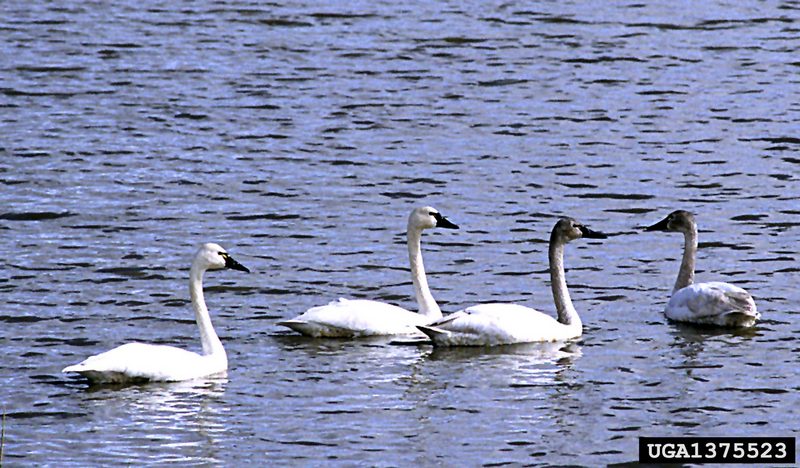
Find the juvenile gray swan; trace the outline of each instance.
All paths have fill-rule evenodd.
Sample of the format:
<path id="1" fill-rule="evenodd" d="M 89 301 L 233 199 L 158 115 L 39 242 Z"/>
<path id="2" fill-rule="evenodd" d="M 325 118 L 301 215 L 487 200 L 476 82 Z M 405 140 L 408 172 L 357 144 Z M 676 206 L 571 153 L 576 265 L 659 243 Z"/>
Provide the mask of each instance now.
<path id="1" fill-rule="evenodd" d="M 685 243 L 682 261 L 673 292 L 664 312 L 668 319 L 681 322 L 729 327 L 752 327 L 760 317 L 752 296 L 742 288 L 723 282 L 694 283 L 695 265 L 698 242 L 697 226 L 693 214 L 683 210 L 676 210 L 659 222 L 645 228 L 645 231 L 679 232 L 684 234 Z"/>
<path id="2" fill-rule="evenodd" d="M 552 291 L 557 312 L 558 320 L 534 309 L 520 305 L 505 303 L 491 303 L 472 306 L 447 316 L 426 326 L 417 326 L 421 331 L 429 336 L 435 346 L 489 346 L 533 342 L 546 342 L 572 339 L 582 335 L 582 322 L 571 301 L 566 281 L 563 260 L 565 246 L 568 242 L 581 238 L 604 239 L 606 235 L 592 230 L 571 218 L 562 218 L 555 225 L 551 233 L 549 244 L 549 259 Z"/>
<path id="3" fill-rule="evenodd" d="M 164 382 L 189 380 L 197 378 L 225 375 L 228 365 L 226 352 L 212 325 L 203 294 L 203 276 L 206 270 L 231 269 L 247 272 L 250 271 L 234 259 L 219 244 L 207 243 L 200 247 L 195 255 L 190 272 L 190 289 L 191 301 L 201 338 L 203 353 L 199 354 L 175 347 L 134 342 L 122 345 L 106 352 L 92 356 L 81 362 L 62 369 L 66 373 L 79 373 L 93 382 L 104 383 L 118 383 L 158 381 Z"/>

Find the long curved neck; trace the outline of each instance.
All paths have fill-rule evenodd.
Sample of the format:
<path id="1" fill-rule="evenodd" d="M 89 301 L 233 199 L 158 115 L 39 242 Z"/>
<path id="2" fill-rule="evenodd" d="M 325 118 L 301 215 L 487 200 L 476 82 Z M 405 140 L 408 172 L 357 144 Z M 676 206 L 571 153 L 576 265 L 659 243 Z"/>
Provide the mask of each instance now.
<path id="1" fill-rule="evenodd" d="M 429 288 L 427 280 L 421 252 L 421 229 L 409 226 L 407 232 L 407 241 L 412 281 L 420 314 L 434 320 L 442 317 L 442 313 Z"/>
<path id="2" fill-rule="evenodd" d="M 555 232 L 551 236 L 549 247 L 549 260 L 551 281 L 551 285 L 554 301 L 557 309 L 558 321 L 563 324 L 580 328 L 582 325 L 580 318 L 572 303 L 567 286 L 563 262 L 565 242 L 557 238 Z"/>
<path id="3" fill-rule="evenodd" d="M 678 275 L 673 291 L 674 292 L 692 284 L 694 282 L 695 266 L 696 253 L 698 248 L 697 231 L 696 226 L 692 225 L 691 229 L 684 233 L 685 241 L 683 257 Z"/>
<path id="4" fill-rule="evenodd" d="M 221 342 L 213 327 L 207 307 L 204 299 L 203 286 L 203 275 L 205 270 L 193 265 L 190 274 L 190 291 L 192 306 L 194 310 L 196 320 L 200 333 L 203 351 L 203 355 L 207 356 L 220 354 L 224 356 L 225 352 Z"/>

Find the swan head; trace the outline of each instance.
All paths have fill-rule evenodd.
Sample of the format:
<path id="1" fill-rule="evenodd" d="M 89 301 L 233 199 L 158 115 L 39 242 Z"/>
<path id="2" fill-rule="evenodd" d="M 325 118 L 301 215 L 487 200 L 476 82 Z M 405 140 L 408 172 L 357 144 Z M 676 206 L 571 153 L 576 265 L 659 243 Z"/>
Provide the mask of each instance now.
<path id="1" fill-rule="evenodd" d="M 660 221 L 655 224 L 644 228 L 645 231 L 684 232 L 682 233 L 690 232 L 696 228 L 695 220 L 693 214 L 684 210 L 676 210 Z"/>
<path id="2" fill-rule="evenodd" d="M 422 206 L 414 209 L 411 213 L 408 220 L 408 228 L 420 230 L 438 227 L 439 228 L 454 229 L 458 229 L 457 225 L 451 222 L 442 215 L 435 208 L 428 206 Z"/>
<path id="3" fill-rule="evenodd" d="M 568 217 L 564 217 L 559 220 L 554 227 L 551 236 L 551 240 L 557 240 L 561 242 L 569 242 L 576 239 L 582 238 L 603 239 L 607 238 L 607 235 L 601 232 L 592 230 L 576 220 Z"/>
<path id="4" fill-rule="evenodd" d="M 195 256 L 194 265 L 204 270 L 231 269 L 247 272 L 250 270 L 241 264 L 229 255 L 223 247 L 215 243 L 204 243 L 198 250 Z"/>

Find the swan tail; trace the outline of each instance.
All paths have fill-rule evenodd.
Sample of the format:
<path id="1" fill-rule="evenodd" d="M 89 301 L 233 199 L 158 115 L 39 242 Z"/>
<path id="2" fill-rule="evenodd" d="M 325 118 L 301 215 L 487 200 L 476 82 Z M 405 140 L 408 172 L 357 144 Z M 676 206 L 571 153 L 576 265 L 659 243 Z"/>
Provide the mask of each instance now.
<path id="1" fill-rule="evenodd" d="M 88 366 L 85 362 L 82 362 L 77 364 L 68 366 L 62 369 L 62 373 L 76 373 L 87 379 L 92 383 L 119 383 L 129 381 L 136 381 L 133 379 L 128 379 L 123 372 L 119 372 L 98 370 Z"/>
<path id="2" fill-rule="evenodd" d="M 438 338 L 439 339 L 448 337 L 452 334 L 448 331 L 435 327 L 429 326 L 417 325 L 417 328 L 431 339 L 435 344 Z"/>
<path id="3" fill-rule="evenodd" d="M 66 367 L 62 369 L 62 373 L 84 373 L 90 371 L 99 370 L 97 364 L 97 360 L 95 355 L 76 364 L 71 365 Z M 94 365 L 90 365 L 93 363 Z"/>
<path id="4" fill-rule="evenodd" d="M 729 293 L 727 297 L 731 306 L 735 309 L 722 315 L 721 318 L 725 326 L 734 327 L 753 327 L 761 315 L 757 309 L 755 302 L 750 294 L 742 290 L 741 292 L 733 293 Z"/>
<path id="5" fill-rule="evenodd" d="M 317 338 L 322 337 L 342 338 L 349 337 L 359 336 L 359 334 L 350 329 L 330 324 L 324 324 L 312 321 L 306 321 L 293 319 L 285 321 L 277 322 L 277 325 L 286 327 L 303 335 Z"/>
<path id="6" fill-rule="evenodd" d="M 136 376 L 128 375 L 123 372 L 115 371 L 103 371 L 88 368 L 79 364 L 66 367 L 61 371 L 64 373 L 78 373 L 92 384 L 116 384 L 145 383 L 152 380 L 143 376 Z"/>
<path id="7" fill-rule="evenodd" d="M 90 365 L 86 360 L 77 364 L 68 366 L 62 369 L 62 373 L 77 373 L 87 378 L 92 381 L 104 381 L 109 380 L 105 374 L 116 373 L 112 370 L 108 369 L 104 369 L 95 362 L 94 365 Z"/>
<path id="8" fill-rule="evenodd" d="M 760 313 L 748 311 L 749 312 L 735 312 L 724 315 L 721 319 L 724 322 L 723 325 L 731 327 L 752 327 L 760 317 Z"/>
<path id="9" fill-rule="evenodd" d="M 74 364 L 76 365 L 71 365 L 66 367 L 62 369 L 61 373 L 78 373 L 86 369 L 80 364 Z"/>
<path id="10" fill-rule="evenodd" d="M 277 325 L 285 327 L 302 334 L 307 335 L 313 336 L 315 327 L 314 327 L 308 322 L 300 320 L 287 320 L 283 321 L 277 322 Z"/>

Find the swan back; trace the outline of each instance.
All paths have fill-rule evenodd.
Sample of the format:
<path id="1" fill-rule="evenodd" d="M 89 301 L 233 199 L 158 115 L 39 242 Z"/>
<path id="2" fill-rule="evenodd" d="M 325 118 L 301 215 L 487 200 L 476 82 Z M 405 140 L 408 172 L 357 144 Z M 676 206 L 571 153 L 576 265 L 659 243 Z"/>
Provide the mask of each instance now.
<path id="1" fill-rule="evenodd" d="M 278 322 L 278 325 L 284 326 L 307 336 L 345 338 L 368 336 L 396 335 L 405 334 L 418 334 L 415 325 L 423 325 L 431 322 L 428 318 L 418 313 L 409 311 L 397 306 L 377 301 L 359 299 L 353 300 L 341 298 L 326 305 L 314 307 L 292 320 Z"/>

